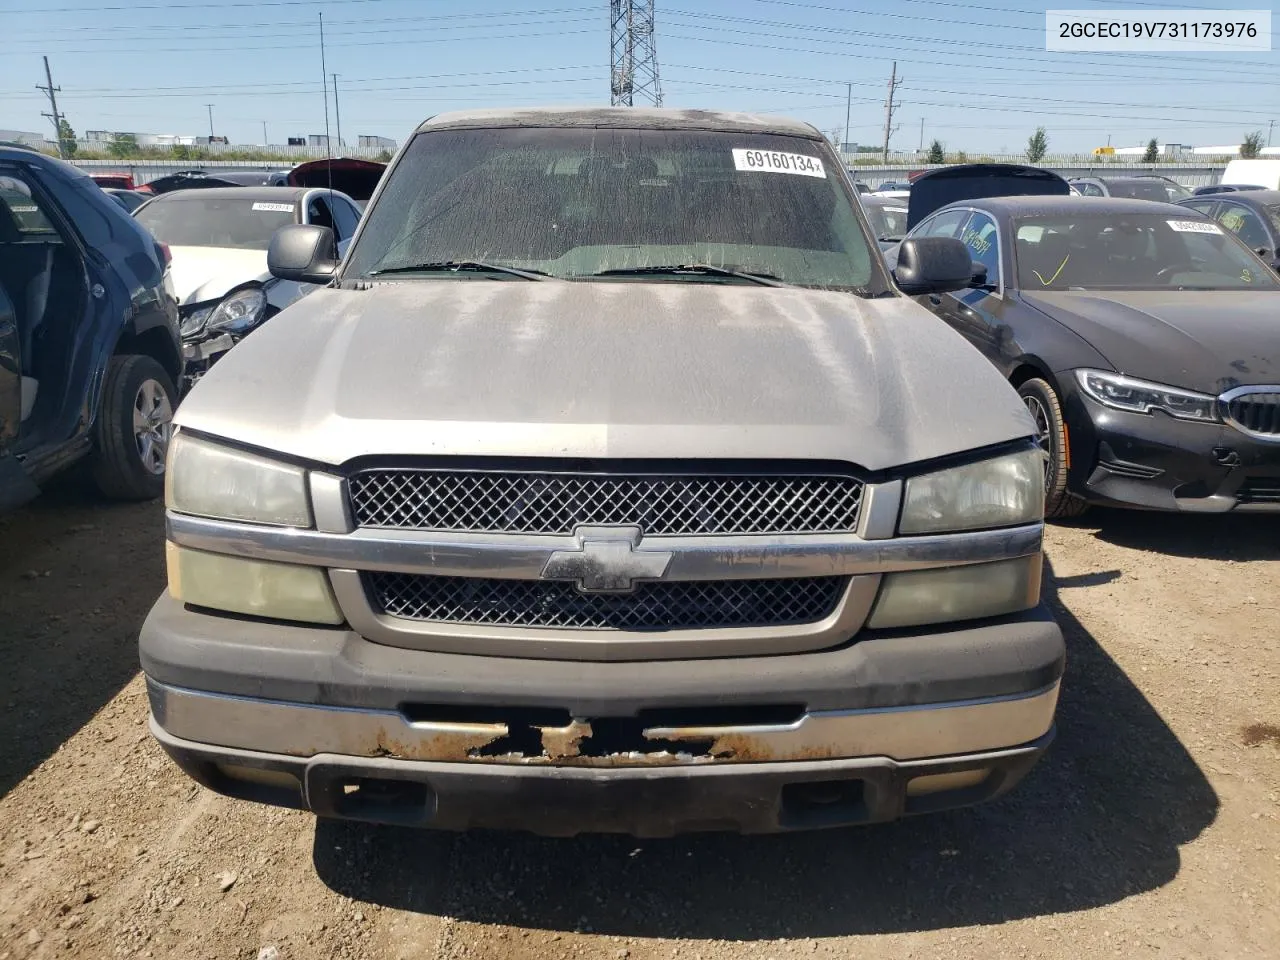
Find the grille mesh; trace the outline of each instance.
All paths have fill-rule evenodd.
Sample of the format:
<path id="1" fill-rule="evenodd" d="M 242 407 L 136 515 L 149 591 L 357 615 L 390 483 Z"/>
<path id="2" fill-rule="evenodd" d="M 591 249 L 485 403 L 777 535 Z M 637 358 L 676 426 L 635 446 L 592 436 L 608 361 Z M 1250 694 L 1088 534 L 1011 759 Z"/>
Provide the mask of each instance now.
<path id="1" fill-rule="evenodd" d="M 1237 397 L 1228 403 L 1229 416 L 1239 427 L 1254 433 L 1280 436 L 1280 393 L 1255 393 Z"/>
<path id="2" fill-rule="evenodd" d="M 362 526 L 451 531 L 568 535 L 578 524 L 639 525 L 645 535 L 712 535 L 849 532 L 855 529 L 863 484 L 852 478 L 833 476 L 605 475 L 557 473 L 475 472 L 380 469 L 358 473 L 349 480 L 349 494 L 355 521 Z"/>
<path id="3" fill-rule="evenodd" d="M 835 577 L 712 581 L 680 581 L 641 583 L 629 594 L 584 594 L 569 582 L 470 578 L 374 572 L 363 575 L 375 608 L 390 615 L 409 620 L 448 623 L 581 629 L 652 630 L 772 626 L 816 622 L 835 610 L 849 578 Z"/>

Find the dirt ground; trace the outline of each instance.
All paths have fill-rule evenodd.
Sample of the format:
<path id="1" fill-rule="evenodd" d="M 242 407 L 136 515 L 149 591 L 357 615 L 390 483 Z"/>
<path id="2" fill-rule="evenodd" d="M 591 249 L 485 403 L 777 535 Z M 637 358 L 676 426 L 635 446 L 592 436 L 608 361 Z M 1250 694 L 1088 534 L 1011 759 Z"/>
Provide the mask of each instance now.
<path id="1" fill-rule="evenodd" d="M 874 828 L 763 838 L 712 835 L 657 842 L 598 836 L 561 841 L 506 834 L 453 835 L 317 823 L 312 816 L 221 799 L 187 782 L 145 733 L 146 701 L 136 662 L 135 631 L 163 583 L 160 506 L 106 506 L 69 482 L 0 524 L 0 960 L 36 957 L 280 958 L 622 958 L 951 957 L 1280 958 L 1280 518 L 1176 517 L 1099 512 L 1049 531 L 1047 590 L 1068 636 L 1069 658 L 1055 746 L 1016 792 L 986 807 Z"/>

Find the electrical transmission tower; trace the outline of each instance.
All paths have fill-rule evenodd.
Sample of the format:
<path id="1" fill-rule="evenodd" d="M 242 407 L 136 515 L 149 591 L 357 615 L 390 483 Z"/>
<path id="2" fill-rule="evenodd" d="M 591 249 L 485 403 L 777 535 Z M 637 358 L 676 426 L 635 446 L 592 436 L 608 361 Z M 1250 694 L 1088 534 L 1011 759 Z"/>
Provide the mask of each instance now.
<path id="1" fill-rule="evenodd" d="M 654 35 L 654 0 L 610 0 L 611 14 L 611 105 L 633 106 L 637 100 L 660 107 L 663 101 Z"/>

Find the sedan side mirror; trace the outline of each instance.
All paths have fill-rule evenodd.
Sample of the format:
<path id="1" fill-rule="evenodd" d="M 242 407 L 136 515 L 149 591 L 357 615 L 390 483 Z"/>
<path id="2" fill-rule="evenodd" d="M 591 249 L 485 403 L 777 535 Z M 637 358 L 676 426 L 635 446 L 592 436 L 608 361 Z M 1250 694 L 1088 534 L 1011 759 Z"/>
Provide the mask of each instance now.
<path id="1" fill-rule="evenodd" d="M 899 246 L 893 276 L 901 292 L 911 296 L 957 291 L 969 287 L 974 277 L 974 268 L 968 247 L 958 239 L 941 237 L 919 237 L 904 239 Z"/>
<path id="2" fill-rule="evenodd" d="M 327 227 L 295 224 L 279 228 L 273 235 L 268 248 L 268 268 L 271 274 L 280 279 L 315 284 L 327 284 L 333 279 L 339 265 L 333 230 Z"/>

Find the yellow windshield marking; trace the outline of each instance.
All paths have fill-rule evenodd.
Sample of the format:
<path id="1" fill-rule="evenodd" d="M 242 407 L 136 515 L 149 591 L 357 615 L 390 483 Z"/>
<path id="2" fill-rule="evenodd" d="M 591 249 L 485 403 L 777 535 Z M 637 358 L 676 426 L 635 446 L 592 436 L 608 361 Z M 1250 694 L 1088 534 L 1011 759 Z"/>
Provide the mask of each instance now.
<path id="1" fill-rule="evenodd" d="M 1033 269 L 1034 274 L 1043 286 L 1047 286 L 1055 281 L 1061 273 L 1069 259 L 1070 254 L 1067 254 L 1061 264 L 1050 278 L 1046 280 L 1039 272 Z"/>

